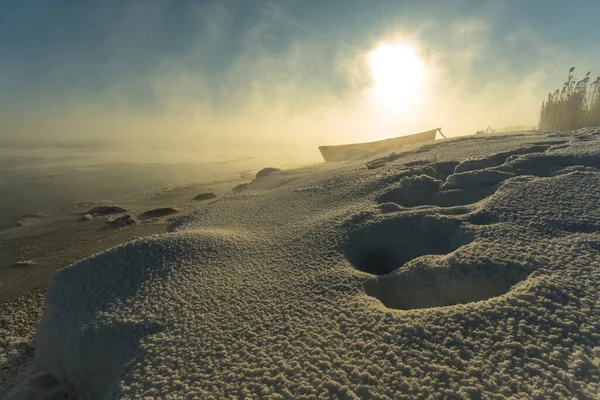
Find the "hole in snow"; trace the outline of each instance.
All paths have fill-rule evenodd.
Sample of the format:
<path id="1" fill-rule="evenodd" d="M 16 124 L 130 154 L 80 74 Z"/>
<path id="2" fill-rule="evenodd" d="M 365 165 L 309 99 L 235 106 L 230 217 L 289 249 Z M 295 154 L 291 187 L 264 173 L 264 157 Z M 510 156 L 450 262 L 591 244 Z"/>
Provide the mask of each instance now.
<path id="1" fill-rule="evenodd" d="M 484 264 L 480 265 L 459 265 L 444 267 L 432 267 L 425 265 L 419 265 L 406 271 L 367 281 L 364 285 L 364 289 L 367 294 L 378 299 L 388 308 L 407 310 L 449 306 L 485 300 L 505 294 L 516 284 L 525 279 L 530 273 L 532 269 L 521 265 L 509 264 L 501 265 Z"/>
<path id="2" fill-rule="evenodd" d="M 352 232 L 346 245 L 345 255 L 352 265 L 358 270 L 375 275 L 383 275 L 393 272 L 407 262 L 423 255 L 440 255 L 447 254 L 472 241 L 472 235 L 461 229 L 460 221 L 452 219 L 441 219 L 430 216 L 398 216 L 386 220 L 368 223 Z"/>

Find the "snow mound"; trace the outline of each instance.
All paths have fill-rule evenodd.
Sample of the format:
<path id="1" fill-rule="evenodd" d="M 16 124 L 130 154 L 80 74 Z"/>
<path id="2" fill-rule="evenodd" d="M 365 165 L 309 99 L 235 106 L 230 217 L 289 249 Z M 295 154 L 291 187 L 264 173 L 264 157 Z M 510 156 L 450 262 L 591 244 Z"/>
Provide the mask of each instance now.
<path id="1" fill-rule="evenodd" d="M 342 163 L 327 164 L 266 175 L 176 221 L 170 234 L 140 239 L 81 261 L 55 273 L 47 293 L 47 308 L 37 332 L 36 366 L 62 381 L 71 382 L 91 398 L 400 398 L 595 398 L 600 391 L 600 208 L 600 130 L 587 129 L 575 132 L 473 137 L 442 141 L 389 155 L 381 153 Z"/>
<path id="2" fill-rule="evenodd" d="M 428 175 L 416 175 L 402 178 L 399 183 L 389 188 L 379 199 L 382 202 L 393 202 L 407 207 L 426 204 L 428 203 L 435 193 L 441 189 L 443 182 Z"/>
<path id="3" fill-rule="evenodd" d="M 202 193 L 194 197 L 193 199 L 198 201 L 202 201 L 214 199 L 217 197 L 215 193 L 209 192 L 205 193 Z"/>
<path id="4" fill-rule="evenodd" d="M 161 208 L 160 208 L 149 210 L 145 212 L 140 215 L 140 218 L 145 219 L 150 218 L 154 218 L 167 216 L 179 213 L 180 209 L 172 207 L 163 207 Z"/>
<path id="5" fill-rule="evenodd" d="M 140 222 L 135 217 L 128 214 L 125 214 L 125 215 L 112 219 L 107 220 L 106 223 L 113 227 L 118 228 L 134 225 L 138 224 Z"/>
<path id="6" fill-rule="evenodd" d="M 271 174 L 282 170 L 278 168 L 268 167 L 261 169 L 256 175 L 256 179 L 261 178 Z"/>

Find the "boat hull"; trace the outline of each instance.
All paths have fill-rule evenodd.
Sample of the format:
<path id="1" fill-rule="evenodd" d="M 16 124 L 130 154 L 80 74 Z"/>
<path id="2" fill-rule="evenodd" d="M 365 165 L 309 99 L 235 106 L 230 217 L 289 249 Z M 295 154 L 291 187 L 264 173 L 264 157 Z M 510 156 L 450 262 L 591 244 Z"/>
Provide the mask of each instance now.
<path id="1" fill-rule="evenodd" d="M 353 144 L 326 146 L 320 146 L 319 149 L 323 157 L 326 162 L 337 161 L 341 161 L 363 154 L 367 151 L 379 150 L 409 144 L 417 143 L 426 141 L 435 140 L 436 134 L 441 128 L 399 137 L 370 142 Z"/>

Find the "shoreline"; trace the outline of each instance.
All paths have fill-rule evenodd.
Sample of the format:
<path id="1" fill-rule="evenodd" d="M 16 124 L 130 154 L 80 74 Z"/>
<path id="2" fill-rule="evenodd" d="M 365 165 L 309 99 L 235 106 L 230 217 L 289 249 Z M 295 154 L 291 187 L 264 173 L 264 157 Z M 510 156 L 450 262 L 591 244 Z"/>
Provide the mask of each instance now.
<path id="1" fill-rule="evenodd" d="M 118 202 L 110 202 L 82 203 L 50 212 L 35 214 L 21 220 L 20 226 L 13 225 L 0 228 L 0 311 L 6 303 L 36 290 L 45 290 L 54 272 L 93 255 L 141 237 L 166 233 L 173 220 L 192 212 L 214 200 L 204 201 L 193 200 L 194 196 L 202 193 L 213 192 L 219 197 L 227 195 L 236 185 L 249 182 L 254 175 L 241 172 L 239 179 L 198 183 L 168 187 L 146 194 Z M 118 228 L 110 226 L 107 222 L 122 215 L 130 214 L 136 218 L 145 211 L 163 207 L 176 207 L 179 211 L 173 215 L 140 220 L 137 224 Z M 118 206 L 123 206 L 127 212 L 95 217 L 88 221 L 80 221 L 81 215 L 95 206 L 104 204 Z"/>
<path id="2" fill-rule="evenodd" d="M 36 371 L 33 365 L 35 350 L 35 338 L 38 326 L 46 307 L 45 295 L 53 273 L 76 262 L 142 237 L 167 233 L 174 220 L 198 210 L 219 198 L 232 193 L 235 186 L 251 181 L 254 175 L 241 171 L 238 179 L 197 183 L 166 187 L 156 191 L 118 202 L 81 203 L 61 209 L 27 218 L 21 226 L 10 226 L 0 229 L 0 339 L 0 392 L 8 393 L 21 384 L 23 376 L 52 380 L 54 389 L 62 398 L 75 399 L 85 398 L 74 386 L 61 384 L 49 375 Z M 138 217 L 146 211 L 159 209 L 163 207 L 175 207 L 180 211 L 173 215 L 138 220 L 137 224 L 115 227 L 106 223 L 122 214 Z M 80 220 L 82 212 L 103 204 L 120 205 L 127 209 L 126 213 L 94 217 L 90 220 Z M 215 193 L 216 199 L 194 200 L 194 197 L 203 193 Z"/>

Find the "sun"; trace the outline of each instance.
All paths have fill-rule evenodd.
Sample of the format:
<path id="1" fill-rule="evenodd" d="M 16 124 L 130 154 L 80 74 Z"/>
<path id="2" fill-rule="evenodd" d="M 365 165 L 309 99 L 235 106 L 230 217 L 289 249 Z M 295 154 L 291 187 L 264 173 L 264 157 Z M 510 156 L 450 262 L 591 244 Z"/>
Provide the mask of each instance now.
<path id="1" fill-rule="evenodd" d="M 411 45 L 403 43 L 383 43 L 369 53 L 369 64 L 373 80 L 372 95 L 377 102 L 388 109 L 399 112 L 409 111 L 419 102 L 425 78 L 425 64 Z"/>

